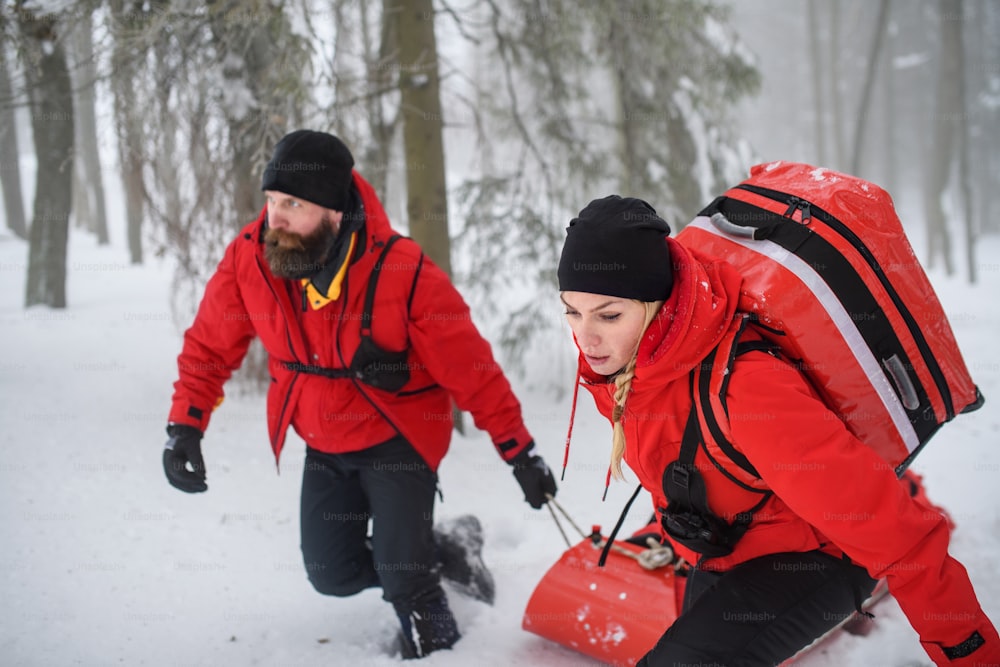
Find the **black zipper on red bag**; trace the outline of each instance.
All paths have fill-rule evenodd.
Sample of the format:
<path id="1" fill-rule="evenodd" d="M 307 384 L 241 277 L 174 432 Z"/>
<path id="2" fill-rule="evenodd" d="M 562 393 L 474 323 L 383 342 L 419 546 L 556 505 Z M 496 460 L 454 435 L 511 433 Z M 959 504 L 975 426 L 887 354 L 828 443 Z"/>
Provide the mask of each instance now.
<path id="1" fill-rule="evenodd" d="M 759 195 L 777 202 L 788 205 L 785 216 L 790 218 L 796 209 L 803 210 L 802 218 L 803 224 L 814 216 L 837 233 L 856 249 L 877 277 L 905 322 L 914 340 L 942 398 L 946 413 L 946 420 L 949 421 L 955 417 L 950 389 L 938 364 L 925 338 L 914 317 L 892 285 L 875 256 L 862 240 L 848 226 L 827 212 L 804 199 L 781 192 L 749 184 L 740 184 L 736 187 Z"/>

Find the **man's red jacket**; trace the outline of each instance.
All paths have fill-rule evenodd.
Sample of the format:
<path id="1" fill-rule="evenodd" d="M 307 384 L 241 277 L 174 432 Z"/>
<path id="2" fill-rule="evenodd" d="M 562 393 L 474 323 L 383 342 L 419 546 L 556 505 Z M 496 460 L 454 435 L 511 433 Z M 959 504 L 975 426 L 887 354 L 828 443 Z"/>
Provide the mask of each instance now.
<path id="1" fill-rule="evenodd" d="M 735 359 L 725 393 L 732 444 L 759 472 L 758 488 L 773 492 L 730 555 L 704 561 L 703 568 L 722 571 L 764 554 L 818 550 L 839 556 L 845 553 L 876 578 L 886 577 L 890 591 L 917 632 L 926 651 L 938 665 L 964 666 L 1000 664 L 1000 642 L 991 621 L 984 615 L 964 567 L 947 553 L 950 531 L 944 516 L 912 498 L 890 467 L 874 451 L 853 436 L 794 367 L 764 352 L 750 352 Z M 732 266 L 699 254 L 668 238 L 675 272 L 672 294 L 640 342 L 637 365 L 623 417 L 626 440 L 624 459 L 660 509 L 668 504 L 661 484 L 666 467 L 678 458 L 685 423 L 692 405 L 688 375 L 727 336 L 735 335 L 734 317 L 742 279 Z M 705 480 L 709 508 L 729 522 L 758 503 L 762 495 L 742 488 L 725 477 L 700 450 L 694 464 Z M 592 372 L 581 353 L 578 364 L 584 385 L 593 395 L 600 412 L 611 419 L 615 384 Z M 942 648 L 961 644 L 977 631 L 987 643 L 964 659 L 949 661 Z M 723 457 L 717 459 L 737 478 L 744 472 Z M 699 555 L 675 543 L 678 553 L 695 563 Z"/>
<path id="2" fill-rule="evenodd" d="M 412 240 L 402 238 L 393 245 L 381 268 L 370 325 L 375 343 L 390 351 L 406 350 L 410 379 L 398 393 L 377 389 L 352 378 L 332 378 L 288 370 L 285 362 L 335 369 L 347 368 L 360 342 L 365 294 L 371 272 L 386 242 L 395 234 L 373 189 L 356 171 L 353 176 L 366 216 L 338 298 L 318 308 L 306 303 L 300 283 L 273 276 L 264 257 L 265 210 L 230 243 L 217 269 L 209 281 L 194 323 L 185 333 L 169 421 L 206 429 L 213 409 L 222 401 L 224 383 L 241 363 L 254 336 L 259 337 L 269 356 L 270 386 L 267 399 L 268 428 L 275 457 L 279 457 L 289 425 L 312 447 L 324 452 L 337 453 L 362 450 L 401 434 L 435 471 L 448 448 L 452 426 L 452 401 L 472 415 L 477 427 L 488 432 L 504 460 L 510 460 L 532 440 L 522 420 L 521 408 L 490 349 L 471 321 L 470 310 L 445 273 L 430 260 Z"/>

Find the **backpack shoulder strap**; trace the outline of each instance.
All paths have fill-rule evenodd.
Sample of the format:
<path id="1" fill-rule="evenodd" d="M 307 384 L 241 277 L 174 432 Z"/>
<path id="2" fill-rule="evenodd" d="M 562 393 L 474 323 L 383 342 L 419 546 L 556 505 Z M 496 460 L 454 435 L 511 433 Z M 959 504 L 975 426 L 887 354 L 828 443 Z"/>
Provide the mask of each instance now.
<path id="1" fill-rule="evenodd" d="M 730 341 L 725 341 L 713 350 L 705 360 L 696 370 L 696 377 L 692 387 L 692 411 L 698 414 L 710 437 L 717 447 L 733 463 L 754 478 L 760 479 L 760 474 L 743 454 L 737 450 L 725 433 L 720 423 L 720 417 L 713 407 L 713 398 L 717 398 L 724 413 L 723 418 L 728 418 L 725 400 L 725 395 L 730 372 L 736 357 L 749 352 L 758 350 L 769 351 L 773 348 L 764 341 L 740 341 L 740 337 L 752 320 L 752 316 L 745 314 Z M 706 451 L 715 466 L 732 481 L 748 490 L 760 490 L 735 477 L 713 458 L 706 446 Z M 724 374 L 719 387 L 714 390 L 712 381 L 719 363 L 723 364 Z"/>
<path id="2" fill-rule="evenodd" d="M 703 515 L 707 515 L 711 513 L 707 503 L 707 495 L 704 482 L 695 464 L 697 452 L 703 440 L 699 425 L 698 411 L 693 404 L 684 428 L 677 461 L 665 470 L 663 478 L 663 486 L 665 494 L 672 505 L 679 505 L 684 508 L 695 510 Z M 693 371 L 690 380 L 693 392 L 696 379 L 695 374 Z"/>
<path id="3" fill-rule="evenodd" d="M 361 320 L 361 337 L 371 337 L 372 327 L 372 319 L 374 302 L 378 280 L 385 260 L 392 246 L 404 236 L 396 234 L 388 239 L 369 277 Z"/>
<path id="4" fill-rule="evenodd" d="M 754 341 L 739 341 L 736 346 L 734 357 L 737 357 L 749 352 L 756 351 L 760 351 L 774 355 L 780 348 L 775 344 L 765 340 L 758 340 Z"/>

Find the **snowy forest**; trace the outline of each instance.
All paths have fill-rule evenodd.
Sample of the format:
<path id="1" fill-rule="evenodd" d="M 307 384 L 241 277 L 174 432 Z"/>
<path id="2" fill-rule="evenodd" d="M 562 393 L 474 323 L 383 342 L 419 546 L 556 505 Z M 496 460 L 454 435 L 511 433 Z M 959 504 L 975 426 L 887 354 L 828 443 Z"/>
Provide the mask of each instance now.
<path id="1" fill-rule="evenodd" d="M 394 665 L 399 622 L 374 588 L 345 600 L 317 594 L 305 576 L 299 542 L 299 501 L 306 443 L 291 432 L 277 473 L 268 443 L 264 398 L 268 376 L 264 349 L 252 346 L 204 437 L 210 493 L 185 495 L 167 485 L 161 458 L 182 336 L 229 241 L 262 209 L 261 175 L 280 137 L 301 127 L 333 133 L 344 140 L 397 230 L 412 237 L 452 278 L 517 395 L 538 450 L 555 470 L 562 460 L 569 413 L 576 410 L 573 450 L 557 498 L 582 525 L 613 526 L 636 484 L 634 474 L 604 490 L 612 430 L 585 394 L 578 408 L 571 397 L 577 359 L 557 290 L 556 269 L 568 221 L 591 200 L 613 193 L 646 199 L 676 232 L 759 162 L 802 161 L 869 179 L 891 193 L 908 236 L 942 304 L 986 407 L 944 426 L 911 466 L 955 523 L 950 552 L 967 568 L 986 614 L 1000 622 L 1000 487 L 998 330 L 1000 326 L 1000 220 L 991 216 L 1000 187 L 1000 3 L 993 0 L 30 0 L 0 0 L 0 424 L 0 599 L 0 663 L 9 665 Z M 531 510 L 486 433 L 464 424 L 442 464 L 436 520 L 474 513 L 484 525 L 484 557 L 497 581 L 493 607 L 448 592 L 464 638 L 454 649 L 429 656 L 427 665 L 597 665 L 585 656 L 522 629 L 522 616 L 535 587 L 567 546 L 547 511 Z M 929 667 L 930 663 L 903 611 L 889 597 L 877 605 L 871 636 L 842 636 L 795 665 Z M 624 526 L 623 535 L 644 524 L 650 502 L 644 493 Z"/>
<path id="2" fill-rule="evenodd" d="M 189 319 L 203 285 L 233 231 L 255 216 L 263 202 L 258 180 L 272 146 L 285 132 L 302 127 L 331 131 L 353 148 L 359 169 L 380 193 L 392 220 L 453 275 L 514 370 L 522 371 L 556 323 L 535 295 L 551 291 L 556 254 L 565 222 L 590 199 L 612 191 L 646 198 L 676 230 L 758 161 L 782 159 L 808 162 L 867 177 L 915 208 L 910 224 L 930 268 L 939 263 L 976 281 L 976 240 L 999 224 L 987 211 L 1000 179 L 1000 15 L 997 3 L 936 0 L 897 2 L 759 0 L 739 3 L 657 0 L 614 3 L 520 0 L 422 1 L 284 0 L 189 2 L 183 0 L 47 1 L 4 0 L 0 26 L 0 158 L 5 227 L 30 242 L 24 304 L 68 308 L 66 242 L 70 224 L 109 243 L 109 210 L 124 210 L 129 263 L 166 256 L 177 260 L 171 308 L 179 323 Z"/>

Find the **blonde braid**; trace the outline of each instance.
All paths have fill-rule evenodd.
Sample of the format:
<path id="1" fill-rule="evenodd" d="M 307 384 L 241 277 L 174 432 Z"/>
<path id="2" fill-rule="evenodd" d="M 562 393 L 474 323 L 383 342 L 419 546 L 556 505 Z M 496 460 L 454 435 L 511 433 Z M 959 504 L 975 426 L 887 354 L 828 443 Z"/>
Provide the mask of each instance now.
<path id="1" fill-rule="evenodd" d="M 645 316 L 642 331 L 636 343 L 630 360 L 625 367 L 615 378 L 614 410 L 612 415 L 613 429 L 613 439 L 611 457 L 611 474 L 617 480 L 623 480 L 624 476 L 621 469 L 621 463 L 625 450 L 626 442 L 622 419 L 627 399 L 631 389 L 632 381 L 635 375 L 639 346 L 646 331 L 660 309 L 664 301 L 655 302 L 641 302 L 645 308 Z"/>
<path id="2" fill-rule="evenodd" d="M 613 443 L 611 455 L 611 469 L 613 477 L 617 480 L 623 480 L 624 476 L 621 469 L 621 462 L 624 454 L 626 442 L 622 421 L 626 400 L 631 388 L 631 382 L 634 377 L 637 360 L 637 353 L 633 353 L 632 358 L 621 373 L 615 379 L 616 390 L 614 395 L 613 424 Z"/>

